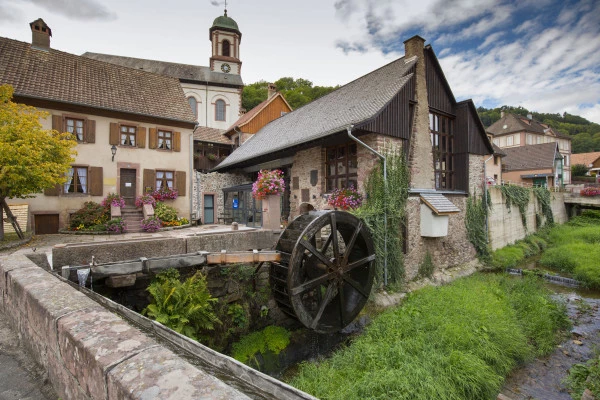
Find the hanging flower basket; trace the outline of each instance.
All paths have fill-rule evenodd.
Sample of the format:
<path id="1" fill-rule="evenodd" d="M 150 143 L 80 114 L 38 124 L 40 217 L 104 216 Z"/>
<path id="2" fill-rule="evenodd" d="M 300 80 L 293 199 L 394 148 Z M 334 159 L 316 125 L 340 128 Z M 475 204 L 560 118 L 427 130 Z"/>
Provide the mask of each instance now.
<path id="1" fill-rule="evenodd" d="M 328 204 L 332 206 L 337 209 L 345 210 L 358 208 L 362 203 L 362 196 L 352 185 L 348 188 L 342 189 L 335 189 L 331 194 L 328 199 Z"/>
<path id="2" fill-rule="evenodd" d="M 260 200 L 264 199 L 269 195 L 281 195 L 285 189 L 285 185 L 283 177 L 283 171 L 277 169 L 272 171 L 264 170 L 259 171 L 257 180 L 253 183 L 252 190 L 253 197 Z"/>

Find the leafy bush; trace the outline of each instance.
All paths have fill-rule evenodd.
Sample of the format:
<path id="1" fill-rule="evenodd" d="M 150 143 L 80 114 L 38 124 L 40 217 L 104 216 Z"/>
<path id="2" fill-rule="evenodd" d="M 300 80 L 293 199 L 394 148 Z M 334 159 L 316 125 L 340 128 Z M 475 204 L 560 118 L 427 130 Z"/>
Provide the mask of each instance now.
<path id="1" fill-rule="evenodd" d="M 567 328 L 568 324 L 564 305 L 555 302 L 538 279 L 526 278 L 517 280 L 499 276 L 475 275 L 442 287 L 429 287 L 410 294 L 401 307 L 390 309 L 376 317 L 363 334 L 350 345 L 335 353 L 331 358 L 320 363 L 304 363 L 290 384 L 319 398 L 336 399 L 380 399 L 399 398 L 422 399 L 487 399 L 495 398 L 506 375 L 519 364 L 551 351 L 560 338 L 556 333 Z"/>
<path id="2" fill-rule="evenodd" d="M 259 354 L 263 358 L 278 354 L 290 344 L 290 332 L 283 327 L 273 326 L 268 326 L 261 331 L 254 332 L 244 337 L 238 342 L 233 344 L 232 349 L 232 355 L 235 359 L 248 365 L 252 365 L 260 369 L 260 364 L 257 358 Z"/>
<path id="3" fill-rule="evenodd" d="M 424 258 L 422 263 L 419 266 L 418 273 L 418 277 L 425 278 L 431 278 L 435 270 L 435 266 L 432 259 L 431 252 L 427 251 Z"/>
<path id="4" fill-rule="evenodd" d="M 97 226 L 103 226 L 110 219 L 110 211 L 100 204 L 90 201 L 89 202 L 85 202 L 82 208 L 71 215 L 70 226 L 73 229 L 88 229 Z"/>
<path id="5" fill-rule="evenodd" d="M 163 202 L 156 202 L 155 212 L 155 216 L 161 220 L 161 221 L 166 222 L 177 221 L 178 218 L 176 209 L 172 207 L 167 205 Z"/>
<path id="6" fill-rule="evenodd" d="M 109 193 L 103 200 L 101 204 L 102 204 L 102 206 L 106 208 L 110 208 L 111 206 L 116 207 L 122 208 L 125 207 L 125 201 L 123 197 L 115 193 Z"/>
<path id="7" fill-rule="evenodd" d="M 499 249 L 493 252 L 491 256 L 491 266 L 497 269 L 513 268 L 517 266 L 519 263 L 525 259 L 525 255 L 522 247 L 513 245 L 510 245 Z"/>
<path id="8" fill-rule="evenodd" d="M 214 329 L 215 324 L 220 323 L 213 311 L 212 304 L 218 300 L 211 297 L 207 287 L 206 279 L 202 273 L 198 272 L 181 283 L 179 277 L 179 272 L 174 269 L 170 269 L 157 275 L 147 289 L 152 298 L 151 303 L 143 310 L 143 314 L 184 335 L 196 340 L 200 337 L 202 331 Z"/>
<path id="9" fill-rule="evenodd" d="M 121 233 L 122 233 L 126 232 L 127 228 L 125 222 L 122 218 L 116 218 L 110 220 L 106 222 L 106 230 L 110 232 Z"/>
<path id="10" fill-rule="evenodd" d="M 572 366 L 567 377 L 565 378 L 564 382 L 569 389 L 572 398 L 576 399 L 580 398 L 587 387 L 597 399 L 600 394 L 600 357 L 596 356 L 584 364 L 576 364 Z"/>
<path id="11" fill-rule="evenodd" d="M 162 221 L 158 218 L 155 216 L 151 216 L 141 221 L 141 225 L 142 229 L 146 232 L 155 232 L 159 230 L 162 226 Z"/>

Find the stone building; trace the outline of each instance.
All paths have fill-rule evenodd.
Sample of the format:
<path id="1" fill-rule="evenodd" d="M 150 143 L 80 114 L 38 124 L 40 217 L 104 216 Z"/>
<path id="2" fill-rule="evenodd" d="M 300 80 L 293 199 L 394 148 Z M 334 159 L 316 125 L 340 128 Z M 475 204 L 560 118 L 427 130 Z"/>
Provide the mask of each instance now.
<path id="1" fill-rule="evenodd" d="M 407 278 L 413 278 L 425 253 L 429 250 L 437 267 L 447 267 L 472 260 L 475 252 L 467 239 L 464 221 L 467 196 L 483 184 L 484 155 L 495 153 L 471 100 L 456 102 L 431 46 L 424 46 L 425 39 L 415 36 L 405 42 L 405 56 L 382 67 L 308 104 L 269 123 L 216 167 L 219 172 L 239 172 L 251 174 L 261 169 L 281 168 L 289 184 L 289 219 L 298 216 L 304 209 L 325 209 L 327 195 L 334 189 L 352 185 L 362 191 L 366 177 L 379 160 L 373 150 L 382 153 L 392 149 L 401 149 L 408 157 L 411 178 L 406 241 Z M 444 220 L 448 227 L 446 235 L 430 235 L 429 225 Z M 443 214 L 433 205 L 437 200 L 451 211 Z M 423 200 L 432 194 L 436 201 Z"/>
<path id="2" fill-rule="evenodd" d="M 29 216 L 27 226 L 36 233 L 54 233 L 68 225 L 70 214 L 80 209 L 86 201 L 100 202 L 109 192 L 118 193 L 125 197 L 127 204 L 133 205 L 136 195 L 166 186 L 179 190 L 179 197 L 171 203 L 181 216 L 189 216 L 191 211 L 191 174 L 190 147 L 193 131 L 196 123 L 178 79 L 112 64 L 55 50 L 50 47 L 51 30 L 41 18 L 30 24 L 32 32 L 32 44 L 0 37 L 0 83 L 14 86 L 14 101 L 32 106 L 49 113 L 50 117 L 41 121 L 43 128 L 72 133 L 76 146 L 77 155 L 64 185 L 48 190 L 30 199 L 9 201 L 9 204 L 28 204 Z"/>
<path id="3" fill-rule="evenodd" d="M 537 145 L 545 143 L 557 143 L 560 153 L 563 158 L 563 167 L 561 172 L 559 178 L 563 184 L 571 184 L 571 138 L 554 130 L 548 125 L 540 122 L 534 119 L 531 114 L 525 117 L 518 115 L 501 111 L 501 118 L 489 127 L 487 128 L 487 132 L 491 137 L 493 143 L 502 149 L 516 148 L 516 147 Z"/>

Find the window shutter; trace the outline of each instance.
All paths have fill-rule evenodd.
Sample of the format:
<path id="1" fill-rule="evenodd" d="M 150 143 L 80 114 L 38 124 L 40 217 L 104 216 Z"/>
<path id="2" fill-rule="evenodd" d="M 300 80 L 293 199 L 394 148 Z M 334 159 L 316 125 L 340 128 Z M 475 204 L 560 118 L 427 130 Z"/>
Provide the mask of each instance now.
<path id="1" fill-rule="evenodd" d="M 112 145 L 119 145 L 119 124 L 110 122 L 109 140 L 109 144 Z"/>
<path id="2" fill-rule="evenodd" d="M 149 149 L 156 149 L 157 147 L 158 137 L 158 133 L 156 128 L 149 128 Z"/>
<path id="3" fill-rule="evenodd" d="M 146 144 L 146 128 L 144 127 L 138 127 L 137 130 L 137 147 L 140 148 L 145 148 Z"/>
<path id="4" fill-rule="evenodd" d="M 87 119 L 86 122 L 85 137 L 85 141 L 88 143 L 95 143 L 96 131 L 96 122 L 95 120 L 91 120 Z"/>
<path id="5" fill-rule="evenodd" d="M 62 133 L 63 131 L 64 133 L 63 121 L 63 117 L 59 115 L 52 115 L 52 129 L 56 130 Z"/>
<path id="6" fill-rule="evenodd" d="M 184 171 L 176 171 L 175 176 L 175 183 L 177 191 L 179 196 L 186 196 L 186 189 L 187 185 L 186 178 L 186 172 Z"/>
<path id="7" fill-rule="evenodd" d="M 146 193 L 150 191 L 153 191 L 155 186 L 155 170 L 149 169 L 144 169 L 143 174 L 143 193 Z"/>
<path id="8" fill-rule="evenodd" d="M 89 167 L 89 194 L 93 196 L 103 196 L 103 167 Z"/>
<path id="9" fill-rule="evenodd" d="M 44 189 L 44 195 L 47 196 L 59 196 L 61 190 L 61 186 L 63 185 L 57 184 L 56 185 L 50 188 L 48 188 Z"/>
<path id="10" fill-rule="evenodd" d="M 173 150 L 177 152 L 180 152 L 181 150 L 181 136 L 180 132 L 173 132 Z"/>

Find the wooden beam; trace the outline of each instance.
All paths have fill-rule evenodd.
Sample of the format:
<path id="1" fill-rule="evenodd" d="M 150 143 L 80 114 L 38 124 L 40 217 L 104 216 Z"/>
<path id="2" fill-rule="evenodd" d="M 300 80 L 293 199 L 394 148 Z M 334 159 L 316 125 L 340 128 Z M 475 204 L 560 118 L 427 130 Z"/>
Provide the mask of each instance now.
<path id="1" fill-rule="evenodd" d="M 234 252 L 228 253 L 223 251 L 220 253 L 207 253 L 207 264 L 213 265 L 218 264 L 252 263 L 268 262 L 275 261 L 280 261 L 281 257 L 280 253 L 273 251 L 260 251 L 255 250 L 252 252 Z"/>

